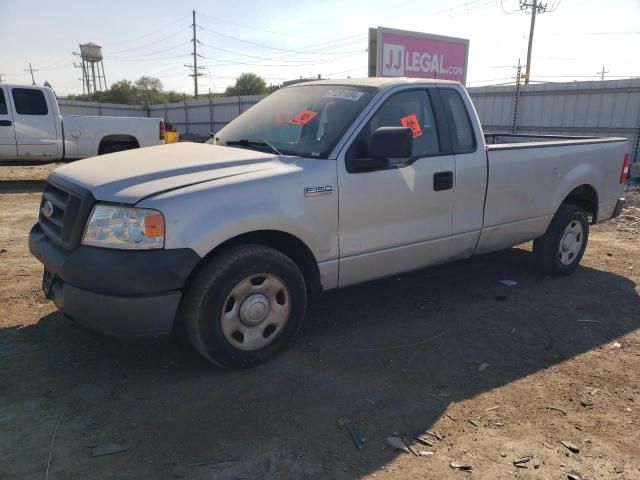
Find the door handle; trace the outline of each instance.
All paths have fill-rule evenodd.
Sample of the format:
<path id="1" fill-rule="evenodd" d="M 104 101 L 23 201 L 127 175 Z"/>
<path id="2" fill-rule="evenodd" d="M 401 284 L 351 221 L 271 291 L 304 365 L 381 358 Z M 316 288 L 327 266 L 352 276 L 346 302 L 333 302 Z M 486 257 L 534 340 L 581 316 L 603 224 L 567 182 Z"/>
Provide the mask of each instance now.
<path id="1" fill-rule="evenodd" d="M 0 126 L 11 126 L 12 124 L 12 122 L 8 120 L 0 120 Z"/>
<path id="2" fill-rule="evenodd" d="M 442 172 L 438 172 L 434 174 L 433 179 L 433 187 L 434 191 L 450 190 L 453 186 L 453 171 L 444 171 Z"/>

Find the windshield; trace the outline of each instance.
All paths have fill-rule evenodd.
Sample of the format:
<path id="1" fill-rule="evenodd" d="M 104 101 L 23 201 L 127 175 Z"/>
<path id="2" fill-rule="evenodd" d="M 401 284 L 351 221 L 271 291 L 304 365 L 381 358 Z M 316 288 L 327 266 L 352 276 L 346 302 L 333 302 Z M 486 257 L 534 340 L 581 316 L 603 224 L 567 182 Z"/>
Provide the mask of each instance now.
<path id="1" fill-rule="evenodd" d="M 261 149 L 268 145 L 274 147 L 283 154 L 317 158 L 327 158 L 334 146 L 357 115 L 367 103 L 375 89 L 371 87 L 330 85 L 309 85 L 292 87 L 276 91 L 224 127 L 216 136 L 216 144 Z M 258 140 L 261 142 L 246 142 L 249 140 Z"/>

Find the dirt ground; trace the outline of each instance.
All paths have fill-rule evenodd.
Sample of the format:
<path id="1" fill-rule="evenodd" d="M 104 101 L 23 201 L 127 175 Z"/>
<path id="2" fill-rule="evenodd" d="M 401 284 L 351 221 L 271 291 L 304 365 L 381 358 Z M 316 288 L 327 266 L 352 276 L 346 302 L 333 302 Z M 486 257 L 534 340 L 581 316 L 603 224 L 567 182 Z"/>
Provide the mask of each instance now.
<path id="1" fill-rule="evenodd" d="M 42 181 L 51 167 L 1 166 L 0 177 L 0 479 L 43 479 L 73 479 L 418 479 L 563 479 L 573 470 L 584 479 L 640 479 L 640 313 L 639 288 L 640 190 L 628 189 L 629 206 L 618 220 L 593 227 L 587 252 L 577 272 L 567 278 L 545 278 L 532 269 L 529 245 L 325 294 L 313 304 L 296 343 L 271 362 L 247 371 L 226 371 L 209 366 L 181 341 L 127 341 L 99 336 L 66 320 L 40 292 L 41 265 L 28 254 L 27 234 L 36 217 Z M 408 440 L 428 430 L 439 434 L 431 446 L 415 444 L 416 455 L 390 448 L 386 438 L 394 433 Z M 97 449 L 117 448 L 113 444 L 127 449 L 117 454 L 93 457 Z M 452 469 L 451 462 L 472 466 L 470 471 Z M 519 468 L 512 462 L 526 456 L 532 457 Z M 560 442 L 571 442 L 580 452 L 573 453 Z M 349 429 L 364 443 L 359 451 Z M 519 284 L 511 287 L 498 283 L 507 278 Z"/>

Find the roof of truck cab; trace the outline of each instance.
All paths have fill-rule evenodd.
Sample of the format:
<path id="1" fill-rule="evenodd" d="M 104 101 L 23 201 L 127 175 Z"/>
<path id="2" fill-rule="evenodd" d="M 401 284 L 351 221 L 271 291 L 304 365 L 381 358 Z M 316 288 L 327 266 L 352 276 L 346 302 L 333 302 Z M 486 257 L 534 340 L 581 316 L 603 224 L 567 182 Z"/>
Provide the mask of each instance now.
<path id="1" fill-rule="evenodd" d="M 309 85 L 336 85 L 359 86 L 372 87 L 379 88 L 385 86 L 404 84 L 417 83 L 422 84 L 426 83 L 451 84 L 458 84 L 459 82 L 437 79 L 416 78 L 398 77 L 366 77 L 362 78 L 350 78 L 340 79 L 316 80 L 297 84 L 286 88 Z"/>
<path id="2" fill-rule="evenodd" d="M 0 86 L 4 87 L 8 89 L 19 88 L 42 89 L 52 89 L 49 87 L 39 85 L 23 84 L 16 84 L 10 83 L 0 82 Z"/>

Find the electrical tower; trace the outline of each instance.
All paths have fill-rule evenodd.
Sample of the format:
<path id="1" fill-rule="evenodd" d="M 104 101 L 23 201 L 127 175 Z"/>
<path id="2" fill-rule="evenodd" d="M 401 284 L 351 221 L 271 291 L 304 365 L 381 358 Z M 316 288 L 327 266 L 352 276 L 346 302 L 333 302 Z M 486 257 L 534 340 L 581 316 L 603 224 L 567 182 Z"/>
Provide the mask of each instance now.
<path id="1" fill-rule="evenodd" d="M 559 1 L 555 2 L 551 7 L 546 3 L 540 3 L 539 0 L 533 0 L 529 1 L 525 0 L 519 0 L 520 10 L 524 12 L 531 10 L 531 18 L 529 39 L 528 44 L 527 57 L 524 77 L 525 85 L 529 84 L 530 78 L 531 55 L 532 51 L 533 40 L 536 16 L 538 14 L 554 11 L 559 4 Z"/>
<path id="2" fill-rule="evenodd" d="M 197 46 L 196 23 L 196 11 L 194 10 L 192 11 L 193 19 L 192 27 L 193 29 L 193 36 L 192 40 L 193 44 L 193 65 L 184 64 L 184 66 L 191 69 L 193 73 L 189 75 L 194 78 L 194 98 L 197 99 L 198 97 L 198 77 L 204 75 L 199 71 L 204 69 L 205 67 L 197 65 L 197 59 L 199 55 L 197 53 Z"/>

